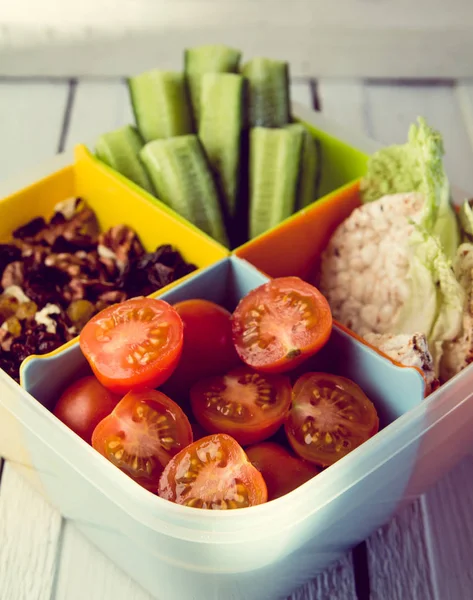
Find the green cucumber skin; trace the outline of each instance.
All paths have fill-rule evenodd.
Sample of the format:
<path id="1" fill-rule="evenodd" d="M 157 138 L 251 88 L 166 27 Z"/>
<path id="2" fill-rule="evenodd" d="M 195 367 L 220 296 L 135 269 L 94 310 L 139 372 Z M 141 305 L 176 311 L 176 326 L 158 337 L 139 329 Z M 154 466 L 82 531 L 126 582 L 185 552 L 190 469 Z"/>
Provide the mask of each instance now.
<path id="1" fill-rule="evenodd" d="M 259 127 L 251 129 L 250 136 L 250 220 L 249 229 L 250 239 L 254 238 L 279 224 L 293 214 L 296 204 L 300 160 L 303 138 L 302 131 L 291 128 L 272 129 Z"/>
<path id="2" fill-rule="evenodd" d="M 196 135 L 186 135 L 162 140 L 156 140 L 145 145 L 140 154 L 142 160 L 148 172 L 158 198 L 186 219 L 222 244 L 228 247 L 228 240 L 222 217 L 217 190 L 203 149 Z"/>
<path id="3" fill-rule="evenodd" d="M 171 71 L 162 71 L 155 69 L 128 79 L 128 87 L 135 120 L 138 128 L 145 142 L 193 133 L 192 112 L 185 77 L 182 73 Z"/>
<path id="4" fill-rule="evenodd" d="M 239 176 L 241 141 L 243 122 L 244 96 L 244 80 L 241 75 L 225 73 L 208 73 L 202 77 L 202 108 L 199 129 L 199 136 L 216 179 L 226 210 L 229 220 L 235 217 L 239 183 Z"/>
<path id="5" fill-rule="evenodd" d="M 204 45 L 184 50 L 184 63 L 195 124 L 198 129 L 199 125 L 201 108 L 201 80 L 203 75 L 207 73 L 237 73 L 239 68 L 241 57 L 241 51 L 219 44 L 213 45 Z"/>
<path id="6" fill-rule="evenodd" d="M 304 125 L 298 123 L 289 125 L 288 128 L 293 128 L 302 132 L 303 138 L 302 144 L 296 207 L 299 210 L 312 204 L 317 198 L 317 179 L 318 157 L 318 149 L 316 141 Z"/>
<path id="7" fill-rule="evenodd" d="M 154 194 L 153 187 L 145 169 L 140 159 L 139 154 L 144 144 L 139 132 L 132 125 L 128 125 L 113 131 L 103 134 L 97 139 L 95 149 L 96 156 L 103 162 L 129 179 L 149 193 Z"/>
<path id="8" fill-rule="evenodd" d="M 289 78 L 289 66 L 287 62 L 261 58 L 253 58 L 242 67 L 241 72 L 248 80 L 248 127 L 269 127 L 280 128 L 290 123 L 290 101 Z"/>

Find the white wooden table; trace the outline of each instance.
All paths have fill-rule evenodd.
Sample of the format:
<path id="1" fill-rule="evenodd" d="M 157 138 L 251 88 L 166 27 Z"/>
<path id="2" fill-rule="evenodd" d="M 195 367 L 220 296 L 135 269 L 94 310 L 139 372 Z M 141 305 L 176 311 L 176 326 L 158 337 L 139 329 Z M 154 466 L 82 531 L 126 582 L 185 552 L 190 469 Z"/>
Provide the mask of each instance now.
<path id="1" fill-rule="evenodd" d="M 392 521 L 340 561 L 292 596 L 292 600 L 472 600 L 473 593 L 473 457 L 469 456 L 424 497 L 417 499 Z M 119 570 L 25 483 L 6 458 L 0 471 L 0 600 L 150 600 L 149 595 Z M 423 84 L 418 82 L 341 80 L 295 80 L 292 85 L 293 99 L 314 107 L 344 125 L 364 132 L 384 143 L 401 142 L 406 138 L 408 126 L 418 115 L 423 115 L 443 133 L 447 152 L 446 163 L 451 180 L 473 194 L 473 85 L 465 81 L 440 81 Z M 17 79 L 0 77 L 0 180 L 77 143 L 93 139 L 100 133 L 130 121 L 131 115 L 124 83 L 120 80 Z"/>

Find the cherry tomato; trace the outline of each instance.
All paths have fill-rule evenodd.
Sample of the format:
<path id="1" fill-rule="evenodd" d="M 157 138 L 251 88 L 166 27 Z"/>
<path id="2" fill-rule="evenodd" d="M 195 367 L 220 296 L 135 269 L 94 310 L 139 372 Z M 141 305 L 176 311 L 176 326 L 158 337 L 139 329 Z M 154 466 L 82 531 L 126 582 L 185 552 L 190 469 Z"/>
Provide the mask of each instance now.
<path id="1" fill-rule="evenodd" d="M 320 472 L 314 465 L 294 456 L 284 448 L 278 444 L 271 442 L 265 442 L 250 447 L 246 449 L 246 453 L 249 459 L 252 463 L 262 474 L 267 486 L 268 494 L 268 501 L 278 498 L 292 491 L 307 481 L 311 479 Z"/>
<path id="2" fill-rule="evenodd" d="M 100 421 L 112 412 L 120 400 L 120 396 L 114 394 L 101 385 L 101 383 L 93 376 L 86 376 L 74 382 L 63 392 L 56 405 L 54 411 L 55 416 L 61 420 L 65 424 L 88 443 L 91 443 L 92 434 L 95 428 Z"/>
<path id="3" fill-rule="evenodd" d="M 253 444 L 268 438 L 275 433 L 284 422 L 290 409 L 292 388 L 289 378 L 283 375 L 267 374 L 258 373 L 248 367 L 240 367 L 224 375 L 201 380 L 191 388 L 191 405 L 195 418 L 202 427 L 210 433 L 225 433 L 232 436 L 242 445 Z"/>
<path id="4" fill-rule="evenodd" d="M 331 465 L 374 435 L 379 430 L 379 421 L 375 407 L 357 384 L 346 378 L 332 374 L 311 372 L 304 375 L 298 379 L 293 389 L 293 404 L 285 426 L 287 436 L 292 447 L 299 456 L 311 462 L 324 467 Z"/>
<path id="5" fill-rule="evenodd" d="M 86 324 L 80 335 L 80 347 L 96 376 L 105 387 L 117 393 L 125 393 L 133 389 L 152 388 L 157 387 L 169 377 L 179 361 L 183 343 L 183 324 L 177 312 L 167 303 L 161 300 L 148 298 L 136 298 L 109 307 L 100 312 Z"/>
<path id="6" fill-rule="evenodd" d="M 177 454 L 166 466 L 159 483 L 159 496 L 179 504 L 197 508 L 219 510 L 243 508 L 267 502 L 267 489 L 262 475 L 249 461 L 244 451 L 232 437 L 224 434 L 218 434 L 202 438 Z"/>
<path id="7" fill-rule="evenodd" d="M 193 441 L 192 430 L 188 419 L 179 406 L 164 394 L 155 390 L 147 389 L 137 392 L 131 391 L 121 400 L 112 413 L 99 423 L 92 435 L 92 444 L 94 448 L 120 469 L 148 490 L 156 492 L 160 475 L 171 458 Z"/>
<path id="8" fill-rule="evenodd" d="M 325 298 L 316 288 L 296 277 L 283 277 L 271 281 L 253 290 L 241 300 L 232 317 L 233 340 L 240 358 L 248 365 L 259 371 L 272 372 L 284 372 L 292 369 L 322 348 L 330 337 L 332 326 L 332 317 L 329 305 Z"/>
<path id="9" fill-rule="evenodd" d="M 200 299 L 192 299 L 175 304 L 174 308 L 182 319 L 184 330 L 184 338 L 182 354 L 179 362 L 175 370 L 163 387 L 163 391 L 173 398 L 188 398 L 189 391 L 193 384 L 201 378 L 224 373 L 237 365 L 241 364 L 232 341 L 231 315 L 227 310 L 212 302 Z"/>

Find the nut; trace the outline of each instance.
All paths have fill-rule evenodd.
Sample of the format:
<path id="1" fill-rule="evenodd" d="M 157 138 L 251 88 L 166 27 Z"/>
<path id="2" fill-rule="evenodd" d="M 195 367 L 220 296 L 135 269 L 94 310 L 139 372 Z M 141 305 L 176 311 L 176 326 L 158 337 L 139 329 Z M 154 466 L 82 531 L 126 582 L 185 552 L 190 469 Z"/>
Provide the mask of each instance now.
<path id="1" fill-rule="evenodd" d="M 15 261 L 7 265 L 4 270 L 0 284 L 3 289 L 7 288 L 11 286 L 17 286 L 22 287 L 24 279 L 24 270 L 23 263 L 19 261 Z"/>
<path id="2" fill-rule="evenodd" d="M 106 233 L 102 233 L 99 237 L 99 245 L 110 249 L 116 257 L 116 262 L 121 272 L 125 267 L 133 258 L 140 256 L 145 252 L 135 232 L 125 225 L 118 225 L 109 229 Z"/>

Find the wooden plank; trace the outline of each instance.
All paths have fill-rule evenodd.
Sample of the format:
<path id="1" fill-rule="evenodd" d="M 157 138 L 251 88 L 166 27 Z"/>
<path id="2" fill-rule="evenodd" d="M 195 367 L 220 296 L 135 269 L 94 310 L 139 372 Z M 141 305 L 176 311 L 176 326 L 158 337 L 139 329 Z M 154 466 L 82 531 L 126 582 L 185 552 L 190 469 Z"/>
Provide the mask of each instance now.
<path id="1" fill-rule="evenodd" d="M 447 5 L 441 0 L 389 0 L 340 0 L 334 3 L 323 0 L 292 0 L 289 11 L 285 3 L 268 0 L 229 0 L 222 2 L 207 0 L 139 0 L 128 2 L 87 0 L 74 5 L 56 0 L 47 0 L 36 11 L 28 0 L 5 5 L 0 38 L 1 74 L 103 75 L 116 76 L 156 66 L 156 56 L 162 68 L 179 68 L 182 63 L 182 46 L 221 41 L 243 49 L 246 55 L 260 54 L 287 58 L 292 63 L 294 75 L 348 77 L 371 76 L 375 77 L 398 76 L 473 77 L 473 64 L 469 58 L 473 53 L 473 6 L 464 0 L 453 0 Z"/>
<path id="2" fill-rule="evenodd" d="M 312 95 L 309 80 L 303 81 L 292 81 L 290 88 L 291 101 L 299 103 L 307 107 L 312 108 Z"/>
<path id="3" fill-rule="evenodd" d="M 433 583 L 427 545 L 424 528 L 424 518 L 421 502 L 416 502 L 408 506 L 387 525 L 379 530 L 367 540 L 371 595 L 370 600 L 402 599 L 417 600 L 433 600 Z M 464 597 L 457 596 L 457 600 Z"/>
<path id="4" fill-rule="evenodd" d="M 456 86 L 456 93 L 462 117 L 462 121 L 472 149 L 473 147 L 473 83 L 461 82 Z M 470 191 L 473 197 L 473 190 Z"/>
<path id="5" fill-rule="evenodd" d="M 323 115 L 355 131 L 366 132 L 366 108 L 363 85 L 358 80 L 344 80 L 334 79 L 332 80 L 323 78 L 318 80 L 318 95 L 320 102 L 321 111 Z"/>
<path id="6" fill-rule="evenodd" d="M 55 600 L 103 600 L 152 600 L 151 596 L 120 570 L 100 551 L 91 544 L 69 521 L 65 523 L 60 568 L 58 573 Z"/>
<path id="7" fill-rule="evenodd" d="M 445 149 L 445 166 L 451 182 L 473 194 L 473 176 L 471 147 L 459 107 L 458 97 L 453 86 L 431 85 L 433 86 L 409 85 L 394 86 L 376 83 L 366 85 L 366 97 L 368 121 L 367 132 L 382 143 L 403 143 L 407 138 L 409 125 L 416 120 L 418 116 L 424 116 L 432 126 L 440 130 L 444 139 Z"/>
<path id="8" fill-rule="evenodd" d="M 57 151 L 62 125 L 62 119 L 68 96 L 69 86 L 67 82 L 49 83 L 34 83 L 22 82 L 16 83 L 0 81 L 0 111 L 2 143 L 0 149 L 0 180 L 5 179 L 18 173 L 22 169 L 30 166 L 53 155 Z"/>
<path id="9" fill-rule="evenodd" d="M 13 600 L 50 600 L 54 587 L 57 549 L 60 544 L 62 519 L 58 512 L 51 508 L 41 495 L 28 485 L 9 462 L 4 465 L 0 489 L 0 597 Z M 0 152 L 0 178 L 4 178 L 15 172 L 53 156 L 58 149 L 70 87 L 68 81 L 52 83 L 10 83 L 0 82 L 0 105 L 2 141 Z"/>
<path id="10" fill-rule="evenodd" d="M 58 512 L 51 508 L 41 495 L 32 489 L 8 462 L 4 468 L 0 490 L 0 567 L 1 597 L 10 600 L 50 600 L 54 588 L 57 550 L 60 543 L 62 519 Z"/>
<path id="11" fill-rule="evenodd" d="M 345 557 L 327 569 L 311 582 L 291 595 L 287 600 L 366 600 L 362 598 L 357 598 L 353 573 L 353 565 L 351 555 L 347 554 Z"/>
<path id="12" fill-rule="evenodd" d="M 473 521 L 471 513 L 471 508 L 473 504 L 473 456 L 469 455 L 463 461 L 429 492 L 425 499 L 426 522 L 432 563 L 434 567 L 434 584 L 437 593 L 436 597 L 440 600 L 465 600 L 471 598 L 473 577 L 473 563 L 471 559 L 473 548 Z"/>
<path id="13" fill-rule="evenodd" d="M 108 81 L 82 81 L 78 82 L 75 92 L 74 103 L 69 126 L 66 144 L 67 149 L 73 148 L 76 143 L 87 143 L 92 145 L 100 134 L 117 128 L 128 123 L 134 123 L 134 119 L 125 82 L 120 80 Z"/>

